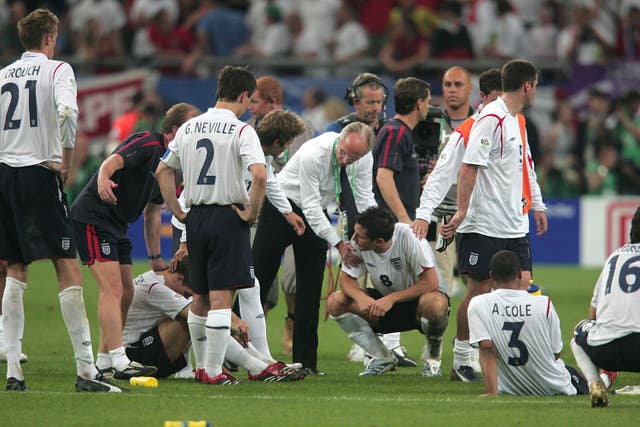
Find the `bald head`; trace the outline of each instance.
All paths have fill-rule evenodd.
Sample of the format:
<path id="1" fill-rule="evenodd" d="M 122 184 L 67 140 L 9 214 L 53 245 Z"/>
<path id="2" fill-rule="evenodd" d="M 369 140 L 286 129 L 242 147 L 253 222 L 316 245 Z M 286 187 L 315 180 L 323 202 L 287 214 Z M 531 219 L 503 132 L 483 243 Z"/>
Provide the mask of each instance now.
<path id="1" fill-rule="evenodd" d="M 467 113 L 469 108 L 469 98 L 472 90 L 472 86 L 469 71 L 462 67 L 458 66 L 455 66 L 448 69 L 444 74 L 442 83 L 443 89 L 443 95 L 444 101 L 449 113 L 460 111 L 461 112 Z"/>

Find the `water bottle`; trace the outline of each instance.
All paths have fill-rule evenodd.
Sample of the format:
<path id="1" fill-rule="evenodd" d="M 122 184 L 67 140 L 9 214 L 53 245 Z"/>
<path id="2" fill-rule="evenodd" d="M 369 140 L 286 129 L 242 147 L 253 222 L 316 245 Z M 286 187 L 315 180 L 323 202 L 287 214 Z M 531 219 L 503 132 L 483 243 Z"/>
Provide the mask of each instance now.
<path id="1" fill-rule="evenodd" d="M 153 377 L 148 377 L 141 376 L 137 377 L 134 377 L 130 378 L 130 385 L 136 387 L 150 387 L 154 388 L 158 387 L 158 381 L 157 379 Z"/>
<path id="2" fill-rule="evenodd" d="M 213 427 L 213 425 L 204 420 L 200 420 L 202 421 L 165 421 L 164 426 L 165 427 Z"/>
<path id="3" fill-rule="evenodd" d="M 542 295 L 542 292 L 540 288 L 535 284 L 533 280 L 530 280 L 530 283 L 528 288 L 527 291 L 531 296 L 538 296 Z"/>

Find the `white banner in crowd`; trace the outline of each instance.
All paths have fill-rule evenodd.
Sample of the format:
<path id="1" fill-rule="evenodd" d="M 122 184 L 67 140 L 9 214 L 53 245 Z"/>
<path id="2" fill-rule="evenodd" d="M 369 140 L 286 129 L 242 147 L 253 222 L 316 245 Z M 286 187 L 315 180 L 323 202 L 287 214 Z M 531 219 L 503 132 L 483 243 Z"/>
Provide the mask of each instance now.
<path id="1" fill-rule="evenodd" d="M 158 78 L 158 74 L 145 69 L 137 69 L 103 76 L 96 76 L 78 80 L 78 104 L 80 113 L 79 120 L 79 131 L 84 133 L 91 138 L 106 137 L 109 132 L 112 120 L 128 111 L 132 107 L 131 100 L 132 96 L 141 89 L 154 88 Z"/>
<path id="2" fill-rule="evenodd" d="M 635 211 L 640 205 L 640 197 L 607 197 L 593 196 L 581 198 L 580 233 L 580 265 L 588 267 L 601 267 L 612 252 L 629 241 L 629 235 L 632 217 Z"/>

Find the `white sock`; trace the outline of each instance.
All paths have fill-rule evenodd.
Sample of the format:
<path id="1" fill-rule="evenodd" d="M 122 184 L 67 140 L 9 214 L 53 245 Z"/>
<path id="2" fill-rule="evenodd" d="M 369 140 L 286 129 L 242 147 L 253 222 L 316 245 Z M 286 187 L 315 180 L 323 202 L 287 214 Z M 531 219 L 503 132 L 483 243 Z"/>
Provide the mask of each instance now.
<path id="1" fill-rule="evenodd" d="M 395 333 L 381 334 L 381 339 L 387 349 L 392 350 L 400 346 L 401 345 L 400 340 L 400 331 Z"/>
<path id="2" fill-rule="evenodd" d="M 78 376 L 85 379 L 94 379 L 98 373 L 96 368 L 94 362 L 90 331 L 89 324 L 86 313 L 82 290 L 81 286 L 72 286 L 65 289 L 59 293 L 59 298 L 62 315 L 64 321 L 73 347 L 77 371 Z"/>
<path id="3" fill-rule="evenodd" d="M 192 363 L 191 360 L 192 347 L 188 347 L 190 348 L 183 353 L 183 357 L 184 357 L 186 362 L 185 370 L 192 371 L 193 369 Z"/>
<path id="4" fill-rule="evenodd" d="M 207 341 L 206 330 L 205 326 L 207 319 L 207 317 L 197 315 L 190 311 L 188 312 L 188 326 L 192 345 L 192 349 L 194 356 L 196 369 L 203 369 L 204 367 Z"/>
<path id="5" fill-rule="evenodd" d="M 4 315 L 0 314 L 0 351 L 4 351 L 4 335 L 3 320 L 3 316 Z M 0 302 L 1 304 L 1 300 Z"/>
<path id="6" fill-rule="evenodd" d="M 422 356 L 423 361 L 427 359 L 441 360 L 442 350 L 442 342 L 445 330 L 448 324 L 448 317 L 444 315 L 444 318 L 432 321 L 423 317 L 420 318 L 421 330 L 426 337 L 426 341 L 425 350 Z"/>
<path id="7" fill-rule="evenodd" d="M 214 377 L 222 373 L 222 366 L 228 345 L 230 336 L 231 314 L 231 309 L 209 310 L 206 325 L 206 333 L 207 341 L 205 361 L 205 371 L 210 377 Z"/>
<path id="8" fill-rule="evenodd" d="M 110 351 L 109 352 L 112 361 L 112 365 L 116 370 L 121 371 L 125 369 L 131 362 L 127 356 L 123 345 L 120 347 Z"/>
<path id="9" fill-rule="evenodd" d="M 384 359 L 391 360 L 395 357 L 391 351 L 385 346 L 381 340 L 372 329 L 368 322 L 363 318 L 352 313 L 346 313 L 337 317 L 331 316 L 348 335 L 351 340 L 359 345 L 368 353 L 377 359 Z"/>
<path id="10" fill-rule="evenodd" d="M 246 350 L 250 355 L 264 362 L 268 365 L 277 362 L 276 360 L 272 358 L 268 358 L 258 351 L 255 347 L 250 341 L 249 344 Z"/>
<path id="11" fill-rule="evenodd" d="M 97 353 L 96 360 L 96 367 L 101 370 L 107 369 L 113 367 L 111 357 L 108 353 Z"/>
<path id="12" fill-rule="evenodd" d="M 266 363 L 254 357 L 243 347 L 235 339 L 231 338 L 228 342 L 225 358 L 229 361 L 248 370 L 251 375 L 256 375 L 263 371 L 267 367 Z"/>
<path id="13" fill-rule="evenodd" d="M 589 384 L 589 387 L 595 380 L 600 380 L 599 371 L 598 367 L 592 362 L 590 358 L 581 346 L 572 339 L 570 343 L 570 346 L 573 352 L 576 362 Z"/>
<path id="14" fill-rule="evenodd" d="M 237 291 L 241 315 L 241 318 L 248 324 L 250 340 L 259 352 L 272 359 L 267 339 L 265 315 L 264 314 L 260 298 L 260 284 L 256 277 L 254 287 L 242 289 Z"/>
<path id="15" fill-rule="evenodd" d="M 454 356 L 453 361 L 453 369 L 457 369 L 463 366 L 471 366 L 473 354 L 473 349 L 470 344 L 468 340 L 462 341 L 455 337 L 453 352 Z"/>
<path id="16" fill-rule="evenodd" d="M 19 380 L 24 380 L 24 378 L 19 360 L 22 352 L 22 343 L 25 317 L 24 313 L 23 296 L 27 284 L 12 277 L 7 277 L 2 303 L 3 319 L 3 326 L 5 337 L 5 349 L 7 360 L 7 378 L 13 377 Z"/>

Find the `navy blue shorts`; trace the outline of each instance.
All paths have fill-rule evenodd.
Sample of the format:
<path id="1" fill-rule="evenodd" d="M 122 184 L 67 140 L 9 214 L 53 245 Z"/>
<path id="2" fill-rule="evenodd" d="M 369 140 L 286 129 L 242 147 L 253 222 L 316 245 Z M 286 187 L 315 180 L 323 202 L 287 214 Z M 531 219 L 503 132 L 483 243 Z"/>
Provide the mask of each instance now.
<path id="1" fill-rule="evenodd" d="M 388 333 L 399 332 L 417 329 L 421 330 L 420 322 L 417 314 L 419 298 L 414 300 L 395 303 L 387 313 L 381 317 L 376 325 L 372 325 L 372 329 L 377 333 Z M 384 296 L 377 289 L 371 288 L 365 288 L 364 291 L 373 299 L 378 300 Z M 444 293 L 442 293 L 448 300 L 450 310 L 450 301 L 448 296 Z"/>
<path id="2" fill-rule="evenodd" d="M 0 164 L 0 259 L 28 264 L 35 260 L 50 258 L 76 258 L 76 246 L 73 229 L 69 216 L 69 208 L 66 196 L 57 175 L 51 170 L 41 166 L 11 167 L 5 164 Z"/>
<path id="3" fill-rule="evenodd" d="M 509 250 L 514 252 L 520 257 L 522 271 L 531 271 L 531 264 L 530 244 L 528 235 L 520 238 L 512 238 L 506 239 L 490 237 L 475 233 L 458 233 L 459 238 L 457 242 L 458 258 L 458 267 L 461 274 L 467 274 L 474 279 L 480 281 L 489 279 L 490 263 L 492 257 L 498 252 L 502 250 Z"/>
<path id="4" fill-rule="evenodd" d="M 158 368 L 156 378 L 165 378 L 183 369 L 187 364 L 183 354 L 180 355 L 176 361 L 171 361 L 165 352 L 164 345 L 159 334 L 157 325 L 154 328 L 144 333 L 137 342 L 128 345 L 125 350 L 128 358 L 133 361 L 138 362 L 146 366 L 154 366 Z"/>
<path id="5" fill-rule="evenodd" d="M 229 290 L 253 287 L 255 275 L 250 243 L 250 225 L 241 219 L 230 206 L 206 205 L 193 206 L 187 216 L 185 224 L 187 231 L 187 244 L 190 257 L 190 285 L 195 294 L 203 295 L 215 290 Z"/>
<path id="6" fill-rule="evenodd" d="M 582 347 L 594 364 L 599 368 L 611 371 L 619 371 L 640 372 L 640 333 L 631 333 L 628 335 L 598 346 L 590 346 L 587 340 L 590 329 L 595 325 L 595 320 L 583 320 L 577 324 L 574 330 L 574 339 L 577 344 Z"/>
<path id="7" fill-rule="evenodd" d="M 132 259 L 131 257 L 132 245 L 128 237 L 126 230 L 116 230 L 114 227 L 102 225 L 94 225 L 73 221 L 73 226 L 78 246 L 78 253 L 84 265 L 93 265 L 96 261 L 101 262 L 115 261 L 122 265 L 132 265 Z"/>

